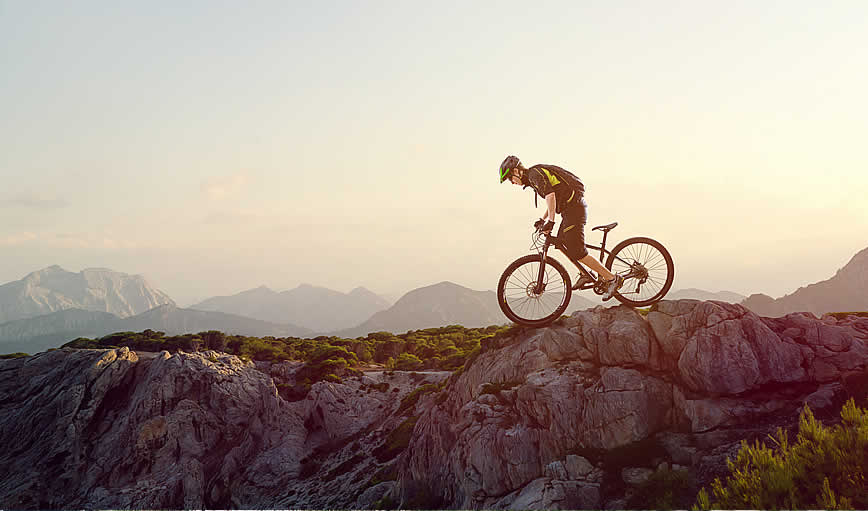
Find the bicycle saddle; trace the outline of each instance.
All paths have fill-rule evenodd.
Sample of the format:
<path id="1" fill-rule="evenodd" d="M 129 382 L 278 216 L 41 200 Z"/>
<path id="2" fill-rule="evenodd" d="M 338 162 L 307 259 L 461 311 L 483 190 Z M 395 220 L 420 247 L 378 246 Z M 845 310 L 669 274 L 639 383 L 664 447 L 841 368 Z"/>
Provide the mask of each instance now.
<path id="1" fill-rule="evenodd" d="M 609 224 L 595 227 L 591 230 L 603 230 L 601 231 L 607 232 L 611 230 L 617 226 L 619 224 L 616 222 Z"/>

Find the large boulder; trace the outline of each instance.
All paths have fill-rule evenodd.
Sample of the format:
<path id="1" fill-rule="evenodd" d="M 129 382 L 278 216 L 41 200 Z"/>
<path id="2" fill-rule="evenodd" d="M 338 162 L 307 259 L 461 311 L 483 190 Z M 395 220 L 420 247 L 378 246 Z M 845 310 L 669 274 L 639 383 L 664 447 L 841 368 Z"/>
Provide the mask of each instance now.
<path id="1" fill-rule="evenodd" d="M 299 415 L 288 412 L 271 379 L 236 357 L 219 354 L 152 354 L 145 360 L 126 348 L 114 350 L 60 350 L 6 362 L 0 368 L 0 418 L 0 436 L 11 447 L 0 452 L 0 507 L 195 507 L 255 504 L 235 490 L 249 484 L 248 477 L 267 485 L 298 471 L 298 460 L 306 451 L 303 421 Z M 263 450 L 269 454 L 257 458 Z"/>
<path id="2" fill-rule="evenodd" d="M 737 394 L 770 382 L 784 383 L 804 380 L 807 376 L 803 365 L 804 357 L 802 349 L 794 342 L 778 337 L 761 318 L 742 306 L 723 302 L 702 302 L 694 300 L 681 300 L 676 302 L 661 301 L 648 315 L 648 320 L 662 348 L 667 367 L 675 367 L 680 381 L 692 391 L 714 395 Z"/>
<path id="3" fill-rule="evenodd" d="M 413 438 L 399 465 L 403 503 L 433 507 L 575 507 L 600 505 L 597 482 L 574 482 L 557 463 L 576 449 L 608 451 L 654 440 L 658 434 L 706 434 L 730 427 L 771 423 L 767 418 L 789 416 L 807 401 L 827 407 L 840 393 L 840 386 L 817 389 L 819 385 L 848 371 L 864 371 L 868 357 L 865 348 L 868 331 L 855 317 L 842 324 L 831 318 L 822 321 L 804 316 L 774 320 L 762 318 L 740 305 L 714 301 L 681 300 L 659 302 L 645 318 L 632 309 L 621 306 L 577 312 L 559 324 L 545 329 L 521 329 L 504 338 L 489 341 L 482 353 L 451 379 L 442 399 L 427 401 L 415 427 Z M 670 461 L 685 463 L 701 462 L 697 446 L 677 445 Z M 654 467 L 634 467 L 642 474 Z"/>

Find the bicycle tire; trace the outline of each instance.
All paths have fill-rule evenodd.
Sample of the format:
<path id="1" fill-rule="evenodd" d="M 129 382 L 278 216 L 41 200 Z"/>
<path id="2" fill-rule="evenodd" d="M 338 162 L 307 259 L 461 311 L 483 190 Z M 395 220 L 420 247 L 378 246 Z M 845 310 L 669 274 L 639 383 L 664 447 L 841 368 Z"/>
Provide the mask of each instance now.
<path id="1" fill-rule="evenodd" d="M 623 262 L 631 260 L 638 263 L 647 271 L 647 278 L 645 282 L 640 282 L 641 279 L 634 277 L 627 278 L 621 288 L 614 296 L 621 303 L 634 307 L 643 307 L 648 306 L 662 299 L 670 289 L 674 280 L 674 262 L 667 249 L 658 241 L 645 237 L 634 237 L 625 240 L 616 245 L 609 254 L 605 264 L 606 268 L 611 271 L 614 263 L 618 260 L 618 267 L 612 272 L 628 276 L 631 272 L 631 266 Z M 635 285 L 637 291 L 630 291 Z M 651 291 L 643 291 L 642 286 Z"/>
<path id="2" fill-rule="evenodd" d="M 497 295 L 499 306 L 508 319 L 516 323 L 533 327 L 544 326 L 559 318 L 568 307 L 572 292 L 569 274 L 562 264 L 549 256 L 545 257 L 546 271 L 546 289 L 538 296 L 533 296 L 531 286 L 535 284 L 538 277 L 540 259 L 540 255 L 527 255 L 512 262 L 503 272 L 498 282 Z M 543 295 L 555 298 L 543 301 Z M 549 268 L 553 269 L 556 274 L 550 273 Z M 556 289 L 548 288 L 552 284 Z M 560 292 L 564 295 L 559 297 Z"/>

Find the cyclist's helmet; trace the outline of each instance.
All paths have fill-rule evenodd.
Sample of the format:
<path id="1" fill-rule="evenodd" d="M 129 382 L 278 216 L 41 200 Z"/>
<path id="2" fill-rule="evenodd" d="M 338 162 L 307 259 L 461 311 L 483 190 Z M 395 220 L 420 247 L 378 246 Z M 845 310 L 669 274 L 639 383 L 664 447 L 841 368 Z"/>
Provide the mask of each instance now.
<path id="1" fill-rule="evenodd" d="M 515 170 L 521 163 L 519 159 L 515 156 L 511 155 L 507 156 L 500 166 L 500 181 L 501 183 L 508 179 L 511 172 Z"/>

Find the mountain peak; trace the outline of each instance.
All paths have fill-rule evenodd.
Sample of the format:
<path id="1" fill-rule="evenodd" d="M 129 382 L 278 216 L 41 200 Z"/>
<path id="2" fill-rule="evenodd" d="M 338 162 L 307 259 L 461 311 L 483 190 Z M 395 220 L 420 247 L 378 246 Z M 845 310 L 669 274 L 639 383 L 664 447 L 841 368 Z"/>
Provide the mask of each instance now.
<path id="1" fill-rule="evenodd" d="M 40 277 L 62 273 L 69 273 L 58 265 L 52 265 L 45 268 L 30 273 L 24 278 L 27 279 L 38 278 Z"/>
<path id="2" fill-rule="evenodd" d="M 130 275 L 103 268 L 89 268 L 76 273 L 67 271 L 56 264 L 29 274 L 21 280 L 0 287 L 0 322 L 29 318 L 54 312 L 60 310 L 76 308 L 85 310 L 110 312 L 121 317 L 131 316 L 150 309 L 162 303 L 174 303 L 166 294 L 154 288 L 140 275 Z"/>
<path id="3" fill-rule="evenodd" d="M 847 271 L 854 268 L 864 268 L 868 267 L 868 247 L 855 254 L 847 264 L 841 271 Z"/>
<path id="4" fill-rule="evenodd" d="M 120 272 L 117 272 L 111 269 L 102 267 L 94 267 L 90 268 L 82 269 L 82 273 L 117 273 L 123 275 L 127 275 Z"/>
<path id="5" fill-rule="evenodd" d="M 868 295 L 864 292 L 868 284 L 868 247 L 856 253 L 846 265 L 837 271 L 835 275 L 828 279 L 801 287 L 794 292 L 774 300 L 764 296 L 751 296 L 742 303 L 756 313 L 770 317 L 778 317 L 795 312 L 809 312 L 819 315 L 834 312 L 861 311 L 868 309 Z"/>
<path id="6" fill-rule="evenodd" d="M 457 284 L 450 281 L 443 281 L 426 287 L 430 289 L 470 289 L 463 286 Z M 424 287 L 419 289 L 425 289 Z"/>

